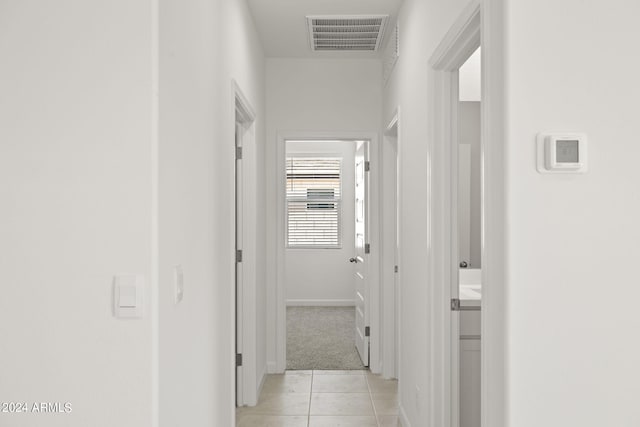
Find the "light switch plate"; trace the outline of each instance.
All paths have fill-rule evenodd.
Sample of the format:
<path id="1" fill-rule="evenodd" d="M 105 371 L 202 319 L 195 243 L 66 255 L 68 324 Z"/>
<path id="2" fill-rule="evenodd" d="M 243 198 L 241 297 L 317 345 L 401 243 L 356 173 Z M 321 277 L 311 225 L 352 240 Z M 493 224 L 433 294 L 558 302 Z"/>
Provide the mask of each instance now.
<path id="1" fill-rule="evenodd" d="M 114 316 L 118 318 L 140 318 L 143 316 L 144 304 L 144 277 L 141 275 L 128 275 L 124 274 L 115 276 L 114 281 L 114 295 L 113 299 L 114 307 Z"/>
<path id="2" fill-rule="evenodd" d="M 175 304 L 179 303 L 183 300 L 184 290 L 184 276 L 183 269 L 181 265 L 176 265 L 174 268 L 174 276 L 175 298 Z"/>

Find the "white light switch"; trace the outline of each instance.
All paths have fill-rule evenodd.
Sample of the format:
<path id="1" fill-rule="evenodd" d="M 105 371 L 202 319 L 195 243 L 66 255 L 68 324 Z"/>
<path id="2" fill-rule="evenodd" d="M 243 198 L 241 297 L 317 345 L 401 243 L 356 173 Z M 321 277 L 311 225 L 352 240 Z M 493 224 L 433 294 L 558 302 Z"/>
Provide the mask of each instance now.
<path id="1" fill-rule="evenodd" d="M 120 289 L 119 307 L 123 308 L 132 307 L 136 307 L 136 287 L 134 286 L 124 285 L 126 286 L 121 286 Z"/>
<path id="2" fill-rule="evenodd" d="M 141 318 L 143 313 L 144 291 L 144 279 L 142 275 L 117 275 L 114 281 L 114 315 L 119 318 Z"/>

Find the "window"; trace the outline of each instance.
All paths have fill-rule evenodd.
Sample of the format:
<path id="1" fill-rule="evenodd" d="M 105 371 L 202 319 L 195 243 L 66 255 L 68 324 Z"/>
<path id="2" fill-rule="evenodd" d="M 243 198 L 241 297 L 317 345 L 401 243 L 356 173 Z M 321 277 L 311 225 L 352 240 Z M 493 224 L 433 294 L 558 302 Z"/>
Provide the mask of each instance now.
<path id="1" fill-rule="evenodd" d="M 288 248 L 341 248 L 341 167 L 342 159 L 338 157 L 300 156 L 288 156 L 286 160 L 286 190 L 287 234 L 286 239 Z"/>

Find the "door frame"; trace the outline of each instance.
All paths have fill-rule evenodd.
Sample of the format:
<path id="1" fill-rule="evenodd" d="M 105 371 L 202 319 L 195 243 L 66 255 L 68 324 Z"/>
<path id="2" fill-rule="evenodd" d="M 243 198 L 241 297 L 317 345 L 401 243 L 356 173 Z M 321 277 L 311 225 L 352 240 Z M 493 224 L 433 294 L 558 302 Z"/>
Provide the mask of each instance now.
<path id="1" fill-rule="evenodd" d="M 371 324 L 371 318 L 372 305 L 369 300 L 371 293 L 369 274 L 371 267 L 369 263 L 370 257 L 365 248 L 370 239 L 370 208 L 369 204 L 370 194 L 370 173 L 366 166 L 370 161 L 370 151 L 371 145 L 369 141 L 356 141 L 355 148 L 354 164 L 355 170 L 354 189 L 355 203 L 351 203 L 354 207 L 354 230 L 355 234 L 354 255 L 356 262 L 353 268 L 354 274 L 353 281 L 355 288 L 354 298 L 356 315 L 355 328 L 356 350 L 364 366 L 370 368 L 371 339 L 367 334 L 367 326 Z M 360 209 L 357 204 L 359 200 L 363 200 L 363 221 L 358 220 Z M 358 242 L 359 231 L 364 237 L 363 242 Z M 359 328 L 359 318 L 362 318 L 362 329 Z M 359 298 L 362 303 L 363 310 L 359 310 L 360 303 Z M 360 311 L 362 315 L 358 316 Z"/>
<path id="2" fill-rule="evenodd" d="M 458 297 L 458 221 L 457 214 L 458 154 L 457 121 L 458 109 L 458 81 L 459 69 L 481 44 L 480 1 L 473 0 L 454 23 L 434 52 L 429 61 L 430 70 L 433 77 L 433 94 L 431 98 L 433 119 L 434 146 L 432 151 L 434 155 L 433 172 L 434 180 L 443 184 L 433 189 L 434 204 L 439 207 L 434 213 L 433 218 L 438 250 L 433 253 L 441 280 L 434 281 L 440 289 L 436 289 L 432 310 L 439 323 L 433 336 L 438 348 L 442 349 L 440 361 L 442 368 L 438 380 L 433 383 L 441 385 L 440 393 L 441 399 L 433 402 L 442 421 L 441 425 L 451 427 L 459 427 L 459 312 L 451 311 L 450 300 Z"/>
<path id="3" fill-rule="evenodd" d="M 286 248 L 285 235 L 286 220 L 285 211 L 285 187 L 286 183 L 285 164 L 286 151 L 284 143 L 288 140 L 368 140 L 370 144 L 370 160 L 371 164 L 369 196 L 370 216 L 370 237 L 369 242 L 371 246 L 369 283 L 370 331 L 370 370 L 375 373 L 380 373 L 380 353 L 379 349 L 380 335 L 380 313 L 378 309 L 380 304 L 379 280 L 380 236 L 380 199 L 379 195 L 380 155 L 379 133 L 369 131 L 279 131 L 277 135 L 276 166 L 276 240 L 275 325 L 273 332 L 269 329 L 267 339 L 275 344 L 275 360 L 267 363 L 267 371 L 271 373 L 283 373 L 286 369 L 286 307 L 285 284 L 285 252 Z"/>
<path id="4" fill-rule="evenodd" d="M 256 248 L 256 197 L 257 193 L 256 182 L 257 164 L 256 147 L 255 110 L 236 81 L 232 80 L 231 85 L 233 96 L 234 125 L 238 134 L 239 145 L 242 147 L 241 174 L 238 178 L 242 184 L 240 205 L 243 209 L 239 213 L 234 205 L 234 220 L 235 228 L 242 227 L 242 240 L 237 247 L 243 250 L 243 258 L 241 263 L 236 263 L 235 244 L 233 248 L 234 271 L 241 269 L 239 289 L 236 293 L 234 312 L 235 340 L 236 347 L 242 350 L 242 367 L 236 367 L 236 382 L 240 377 L 241 384 L 236 384 L 235 394 L 238 406 L 257 404 L 261 382 L 257 370 L 257 342 L 256 295 L 257 291 L 256 270 L 257 253 Z M 234 155 L 234 170 L 238 165 Z M 233 186 L 236 195 L 236 182 Z"/>
<path id="5" fill-rule="evenodd" d="M 432 230 L 442 230 L 434 236 L 434 245 L 443 250 L 434 252 L 431 262 L 436 285 L 430 307 L 433 319 L 432 340 L 434 347 L 434 362 L 432 366 L 433 390 L 431 401 L 433 425 L 451 426 L 451 325 L 450 318 L 451 280 L 457 279 L 458 271 L 452 264 L 452 203 L 450 191 L 458 176 L 452 173 L 452 140 L 455 109 L 451 106 L 453 98 L 457 93 L 457 70 L 478 46 L 482 46 L 481 160 L 482 186 L 482 275 L 481 350 L 482 364 L 481 409 L 483 426 L 502 427 L 506 424 L 506 415 L 505 318 L 505 290 L 504 283 L 506 274 L 505 225 L 505 119 L 506 104 L 504 88 L 505 8 L 502 0 L 472 0 L 445 35 L 429 60 L 429 70 L 432 94 L 429 98 L 429 118 L 433 126 L 432 136 L 429 140 L 429 150 L 433 155 L 431 164 L 433 178 L 428 185 L 434 198 L 429 208 L 432 219 Z M 444 184 L 437 187 L 434 182 Z"/>
<path id="6" fill-rule="evenodd" d="M 440 361 L 442 368 L 439 380 L 434 382 L 441 385 L 442 400 L 433 402 L 435 408 L 442 419 L 442 426 L 456 427 L 460 426 L 459 386 L 460 356 L 459 339 L 454 338 L 454 334 L 459 335 L 460 318 L 458 312 L 451 311 L 450 305 L 451 299 L 458 297 L 458 192 L 458 79 L 459 69 L 481 44 L 480 1 L 473 0 L 453 24 L 440 43 L 429 60 L 429 64 L 433 77 L 434 92 L 431 98 L 434 129 L 434 161 L 433 174 L 443 185 L 434 190 L 434 203 L 441 207 L 433 216 L 435 230 L 440 230 L 436 236 L 440 250 L 434 254 L 442 279 L 434 283 L 440 283 L 442 288 L 435 291 L 441 298 L 434 298 L 433 314 L 441 321 L 439 330 L 434 331 L 434 338 L 442 350 Z"/>
<path id="7" fill-rule="evenodd" d="M 382 173 L 381 186 L 383 202 L 381 206 L 382 224 L 381 232 L 382 250 L 380 265 L 381 278 L 380 282 L 381 306 L 381 327 L 382 331 L 381 342 L 381 373 L 384 378 L 399 378 L 400 320 L 401 268 L 394 272 L 394 266 L 401 266 L 399 240 L 401 235 L 400 230 L 401 225 L 400 216 L 400 161 L 400 107 L 398 107 L 387 124 L 383 133 L 382 156 Z M 388 155 L 393 153 L 390 147 L 392 137 L 395 141 L 397 149 L 393 158 Z M 394 188 L 390 191 L 386 191 L 385 183 L 391 182 Z M 390 162 L 394 163 L 393 174 L 389 173 Z M 388 207 L 392 208 L 391 212 Z"/>

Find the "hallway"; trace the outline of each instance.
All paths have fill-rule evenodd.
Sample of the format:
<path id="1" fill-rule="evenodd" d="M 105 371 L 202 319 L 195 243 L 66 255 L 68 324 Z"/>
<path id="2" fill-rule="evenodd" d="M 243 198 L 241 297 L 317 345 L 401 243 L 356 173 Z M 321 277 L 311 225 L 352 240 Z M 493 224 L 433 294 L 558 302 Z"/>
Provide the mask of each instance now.
<path id="1" fill-rule="evenodd" d="M 237 427 L 319 427 L 338 426 L 365 427 L 394 427 L 398 425 L 397 388 L 397 380 L 385 380 L 369 371 L 358 370 L 346 371 L 316 370 L 312 371 L 288 371 L 284 374 L 267 375 L 258 404 L 254 407 L 242 407 L 237 409 Z"/>
<path id="2" fill-rule="evenodd" d="M 640 316 L 627 301 L 639 301 L 640 183 L 638 120 L 640 109 L 640 1 L 530 0 L 133 0 L 4 0 L 0 2 L 0 309 L 0 427 L 135 427 L 342 426 L 465 427 L 461 408 L 473 408 L 481 427 L 640 427 Z M 286 306 L 358 306 L 352 333 L 361 359 L 389 381 L 365 371 L 287 371 Z M 297 151 L 311 158 L 343 157 L 340 172 L 293 174 L 330 184 L 360 165 L 352 198 L 334 184 L 308 187 L 287 199 L 287 142 L 370 142 L 369 160 L 353 162 L 336 149 Z M 457 108 L 462 58 L 481 45 L 479 90 L 482 104 Z M 297 216 L 323 218 L 331 240 L 325 246 L 291 249 Z M 455 122 L 466 113 L 479 123 L 480 138 L 466 140 Z M 326 276 L 340 271 L 350 273 L 349 288 Z M 467 270 L 461 275 L 455 245 L 463 246 Z M 481 230 L 480 239 L 463 238 L 460 230 Z M 306 288 L 302 274 L 318 281 Z M 471 367 L 477 375 L 453 375 Z"/>

